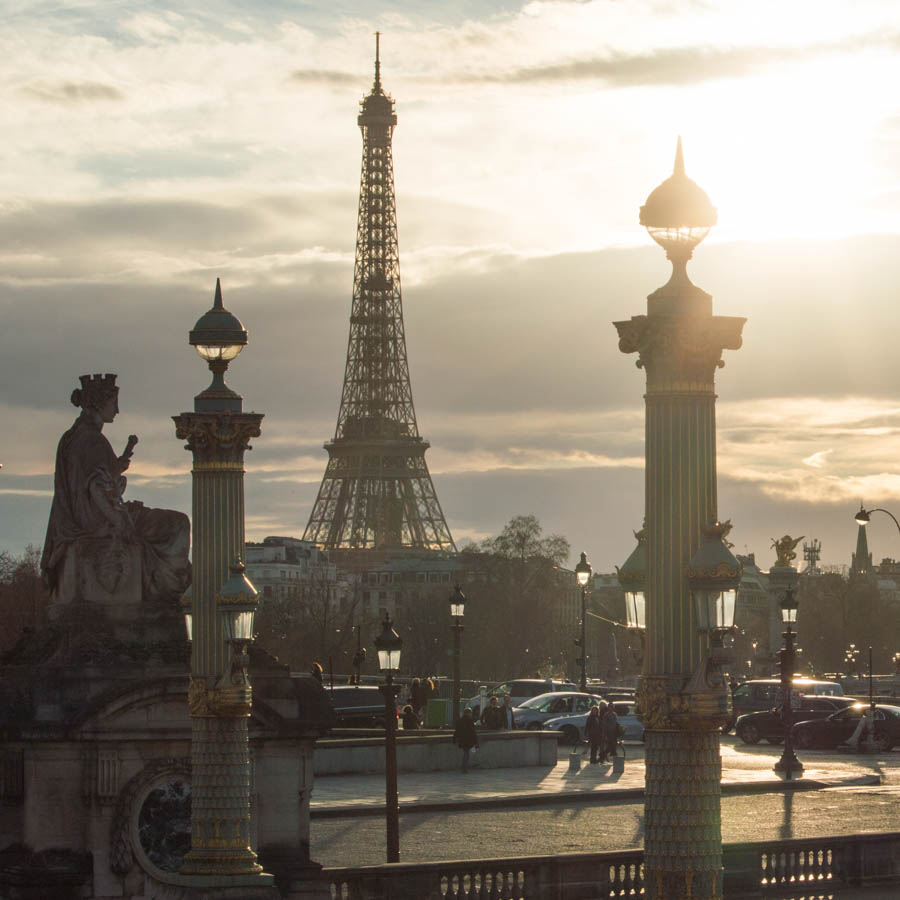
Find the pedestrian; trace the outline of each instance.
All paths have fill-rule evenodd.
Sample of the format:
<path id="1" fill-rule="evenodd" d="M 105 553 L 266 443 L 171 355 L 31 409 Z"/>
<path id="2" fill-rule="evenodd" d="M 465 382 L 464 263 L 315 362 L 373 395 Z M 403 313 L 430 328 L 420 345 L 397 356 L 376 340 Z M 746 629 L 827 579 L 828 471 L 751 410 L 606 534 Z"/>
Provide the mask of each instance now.
<path id="1" fill-rule="evenodd" d="M 403 730 L 414 730 L 419 729 L 420 725 L 419 717 L 416 713 L 411 704 L 407 704 L 402 708 L 401 715 L 401 722 Z"/>
<path id="2" fill-rule="evenodd" d="M 592 704 L 585 726 L 585 736 L 590 746 L 591 757 L 589 763 L 594 764 L 598 763 L 597 755 L 602 743 L 603 732 L 600 715 L 600 708 L 598 704 Z M 606 706 L 605 701 L 599 701 Z"/>
<path id="3" fill-rule="evenodd" d="M 483 711 L 481 715 L 481 722 L 484 728 L 491 730 L 498 730 L 502 728 L 502 711 L 498 704 L 498 697 L 492 696 L 487 707 Z"/>
<path id="4" fill-rule="evenodd" d="M 513 710 L 508 693 L 504 698 L 503 704 L 500 709 L 501 728 L 511 730 L 516 728 Z"/>
<path id="5" fill-rule="evenodd" d="M 420 679 L 416 676 L 412 681 L 409 691 L 409 701 L 417 715 L 421 716 L 422 710 L 425 704 L 425 700 L 423 688 Z"/>
<path id="6" fill-rule="evenodd" d="M 323 669 L 320 663 L 317 662 L 313 662 L 310 669 L 310 673 L 319 683 L 323 683 Z"/>
<path id="7" fill-rule="evenodd" d="M 619 727 L 617 715 L 612 703 L 608 703 L 605 710 L 601 713 L 602 745 L 602 761 L 607 762 L 607 755 L 610 759 L 615 756 Z"/>
<path id="8" fill-rule="evenodd" d="M 466 707 L 455 728 L 453 739 L 454 743 L 462 749 L 462 755 L 461 770 L 464 774 L 468 772 L 469 761 L 472 750 L 479 747 L 479 742 L 471 707 Z"/>

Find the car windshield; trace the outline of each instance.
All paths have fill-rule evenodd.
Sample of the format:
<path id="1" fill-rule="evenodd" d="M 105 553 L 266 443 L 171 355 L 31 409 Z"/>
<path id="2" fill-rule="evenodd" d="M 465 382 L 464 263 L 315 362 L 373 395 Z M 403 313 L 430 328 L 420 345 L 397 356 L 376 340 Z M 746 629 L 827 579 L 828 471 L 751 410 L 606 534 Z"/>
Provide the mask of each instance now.
<path id="1" fill-rule="evenodd" d="M 519 708 L 535 709 L 541 711 L 546 711 L 554 700 L 560 696 L 552 693 L 548 694 L 545 693 L 531 698 L 521 703 Z"/>

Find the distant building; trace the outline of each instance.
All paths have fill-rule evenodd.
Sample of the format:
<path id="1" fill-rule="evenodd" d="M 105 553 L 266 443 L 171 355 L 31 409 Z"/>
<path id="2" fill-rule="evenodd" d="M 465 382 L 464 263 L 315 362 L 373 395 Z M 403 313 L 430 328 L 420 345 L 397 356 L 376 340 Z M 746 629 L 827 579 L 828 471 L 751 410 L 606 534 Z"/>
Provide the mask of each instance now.
<path id="1" fill-rule="evenodd" d="M 340 584 L 336 566 L 330 561 L 327 553 L 313 543 L 289 537 L 269 536 L 260 543 L 247 542 L 245 551 L 247 575 L 262 596 L 263 602 L 266 598 L 295 599 L 300 600 L 314 591 L 332 604 L 338 603 L 340 598 L 346 591 L 346 583 Z"/>

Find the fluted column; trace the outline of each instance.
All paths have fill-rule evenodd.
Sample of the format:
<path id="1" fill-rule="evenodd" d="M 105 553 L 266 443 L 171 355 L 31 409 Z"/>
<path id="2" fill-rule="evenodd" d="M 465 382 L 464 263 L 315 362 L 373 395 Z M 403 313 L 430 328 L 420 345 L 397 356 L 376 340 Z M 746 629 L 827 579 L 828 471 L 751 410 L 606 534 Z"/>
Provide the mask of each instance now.
<path id="1" fill-rule="evenodd" d="M 250 448 L 249 439 L 260 434 L 261 413 L 195 412 L 175 416 L 176 434 L 193 454 L 193 582 L 191 590 L 193 633 L 189 701 L 192 720 L 192 840 L 179 874 L 194 876 L 222 876 L 231 881 L 240 876 L 258 876 L 262 871 L 250 846 L 250 767 L 248 727 L 252 698 L 245 659 L 234 658 L 224 639 L 217 595 L 229 577 L 230 566 L 244 555 L 244 452 Z"/>
<path id="2" fill-rule="evenodd" d="M 646 435 L 645 506 L 648 560 L 646 644 L 638 701 L 645 728 L 646 787 L 645 812 L 645 880 L 647 897 L 657 900 L 718 900 L 722 894 L 720 795 L 721 766 L 718 729 L 700 709 L 693 709 L 685 687 L 707 653 L 707 636 L 697 632 L 696 614 L 686 575 L 687 566 L 702 541 L 701 527 L 717 518 L 714 374 L 724 349 L 739 349 L 744 318 L 712 317 L 710 297 L 688 282 L 669 285 L 649 297 L 648 313 L 617 324 L 622 352 L 639 354 L 637 365 L 646 370 Z"/>

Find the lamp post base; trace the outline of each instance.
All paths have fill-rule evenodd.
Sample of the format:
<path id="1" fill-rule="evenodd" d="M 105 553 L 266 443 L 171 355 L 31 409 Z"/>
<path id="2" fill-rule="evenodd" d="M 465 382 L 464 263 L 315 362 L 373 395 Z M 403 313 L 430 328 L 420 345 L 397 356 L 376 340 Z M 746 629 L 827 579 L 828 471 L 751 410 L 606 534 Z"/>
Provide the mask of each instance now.
<path id="1" fill-rule="evenodd" d="M 722 900 L 722 870 L 720 804 L 721 764 L 718 733 L 710 731 L 669 731 L 645 731 L 646 786 L 645 801 L 645 895 L 653 900 Z"/>
<path id="2" fill-rule="evenodd" d="M 803 764 L 795 755 L 792 748 L 786 748 L 781 757 L 773 766 L 773 770 L 778 774 L 789 780 L 793 777 L 802 775 L 804 768 Z"/>

